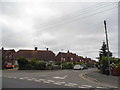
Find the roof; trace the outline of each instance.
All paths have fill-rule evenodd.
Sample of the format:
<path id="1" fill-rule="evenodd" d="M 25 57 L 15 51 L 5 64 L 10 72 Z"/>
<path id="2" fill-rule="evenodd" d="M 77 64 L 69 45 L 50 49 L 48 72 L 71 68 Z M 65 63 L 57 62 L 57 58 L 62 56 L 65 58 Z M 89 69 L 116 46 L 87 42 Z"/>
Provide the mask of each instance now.
<path id="1" fill-rule="evenodd" d="M 24 57 L 28 59 L 33 59 L 31 58 L 40 59 L 48 60 L 56 58 L 55 57 L 55 55 L 52 51 L 48 50 L 19 50 L 19 51 L 15 53 L 14 58 L 16 59 L 20 57 Z"/>
<path id="2" fill-rule="evenodd" d="M 2 56 L 6 56 L 12 53 L 15 53 L 15 50 L 13 49 L 9 50 L 0 50 L 1 53 L 2 51 Z"/>

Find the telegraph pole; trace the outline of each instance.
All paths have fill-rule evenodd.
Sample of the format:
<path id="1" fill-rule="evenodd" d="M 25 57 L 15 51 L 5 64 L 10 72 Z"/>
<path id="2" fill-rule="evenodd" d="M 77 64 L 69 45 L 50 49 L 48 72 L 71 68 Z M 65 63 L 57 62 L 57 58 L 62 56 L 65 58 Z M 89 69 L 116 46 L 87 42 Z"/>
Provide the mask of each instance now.
<path id="1" fill-rule="evenodd" d="M 111 74 L 111 69 L 109 57 L 110 55 L 108 54 L 110 54 L 108 41 L 107 28 L 106 24 L 106 20 L 104 20 L 105 33 L 106 37 L 106 41 L 108 53 L 107 52 L 108 61 L 109 73 L 110 76 Z"/>

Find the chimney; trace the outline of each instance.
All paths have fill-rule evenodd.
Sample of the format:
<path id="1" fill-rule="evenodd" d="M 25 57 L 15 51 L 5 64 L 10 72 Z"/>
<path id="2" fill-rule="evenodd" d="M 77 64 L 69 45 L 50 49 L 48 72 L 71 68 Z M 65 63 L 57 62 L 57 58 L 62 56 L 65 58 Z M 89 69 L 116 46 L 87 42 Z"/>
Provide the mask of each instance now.
<path id="1" fill-rule="evenodd" d="M 48 51 L 48 48 L 45 49 Z"/>
<path id="2" fill-rule="evenodd" d="M 68 52 L 69 54 L 69 49 Z"/>
<path id="3" fill-rule="evenodd" d="M 3 46 L 2 48 L 2 52 L 4 50 Z"/>
<path id="4" fill-rule="evenodd" d="M 35 51 L 37 51 L 37 47 L 35 47 Z"/>

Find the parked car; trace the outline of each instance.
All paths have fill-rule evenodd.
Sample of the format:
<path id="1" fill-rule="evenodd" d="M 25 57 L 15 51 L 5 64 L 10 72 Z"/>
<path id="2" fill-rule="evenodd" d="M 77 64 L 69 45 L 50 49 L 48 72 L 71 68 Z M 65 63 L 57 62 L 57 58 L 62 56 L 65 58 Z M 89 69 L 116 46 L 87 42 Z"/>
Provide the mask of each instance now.
<path id="1" fill-rule="evenodd" d="M 80 65 L 83 66 L 83 69 L 88 69 L 88 67 L 84 64 Z"/>
<path id="2" fill-rule="evenodd" d="M 76 70 L 83 70 L 85 68 L 81 65 L 75 65 L 73 69 Z"/>
<path id="3" fill-rule="evenodd" d="M 13 69 L 14 67 L 15 66 L 10 63 L 9 63 L 7 64 L 6 65 L 6 69 Z"/>

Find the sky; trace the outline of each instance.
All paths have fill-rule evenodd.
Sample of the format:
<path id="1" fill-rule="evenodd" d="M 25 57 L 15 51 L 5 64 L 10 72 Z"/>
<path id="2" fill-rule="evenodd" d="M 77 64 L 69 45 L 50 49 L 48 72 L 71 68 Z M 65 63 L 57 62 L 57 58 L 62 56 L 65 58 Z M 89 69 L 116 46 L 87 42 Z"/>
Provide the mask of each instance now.
<path id="1" fill-rule="evenodd" d="M 38 49 L 43 50 L 47 48 L 52 51 L 56 54 L 61 51 L 66 53 L 69 49 L 69 51 L 81 56 L 86 57 L 86 56 L 95 60 L 97 56 L 98 58 L 99 53 L 99 49 L 101 48 L 103 41 L 106 41 L 105 38 L 104 26 L 103 21 L 106 20 L 107 22 L 107 26 L 109 42 L 110 51 L 112 52 L 114 57 L 118 57 L 118 3 L 116 2 L 98 2 L 97 0 L 92 2 L 82 2 L 73 0 L 67 1 L 54 0 L 48 1 L 30 0 L 32 1 L 24 0 L 8 0 L 2 0 L 0 4 L 0 29 L 1 27 L 0 34 L 1 32 L 0 38 L 1 42 L 0 47 L 4 47 L 6 49 L 15 49 L 16 51 L 20 49 L 34 49 L 34 47 L 38 47 Z"/>

